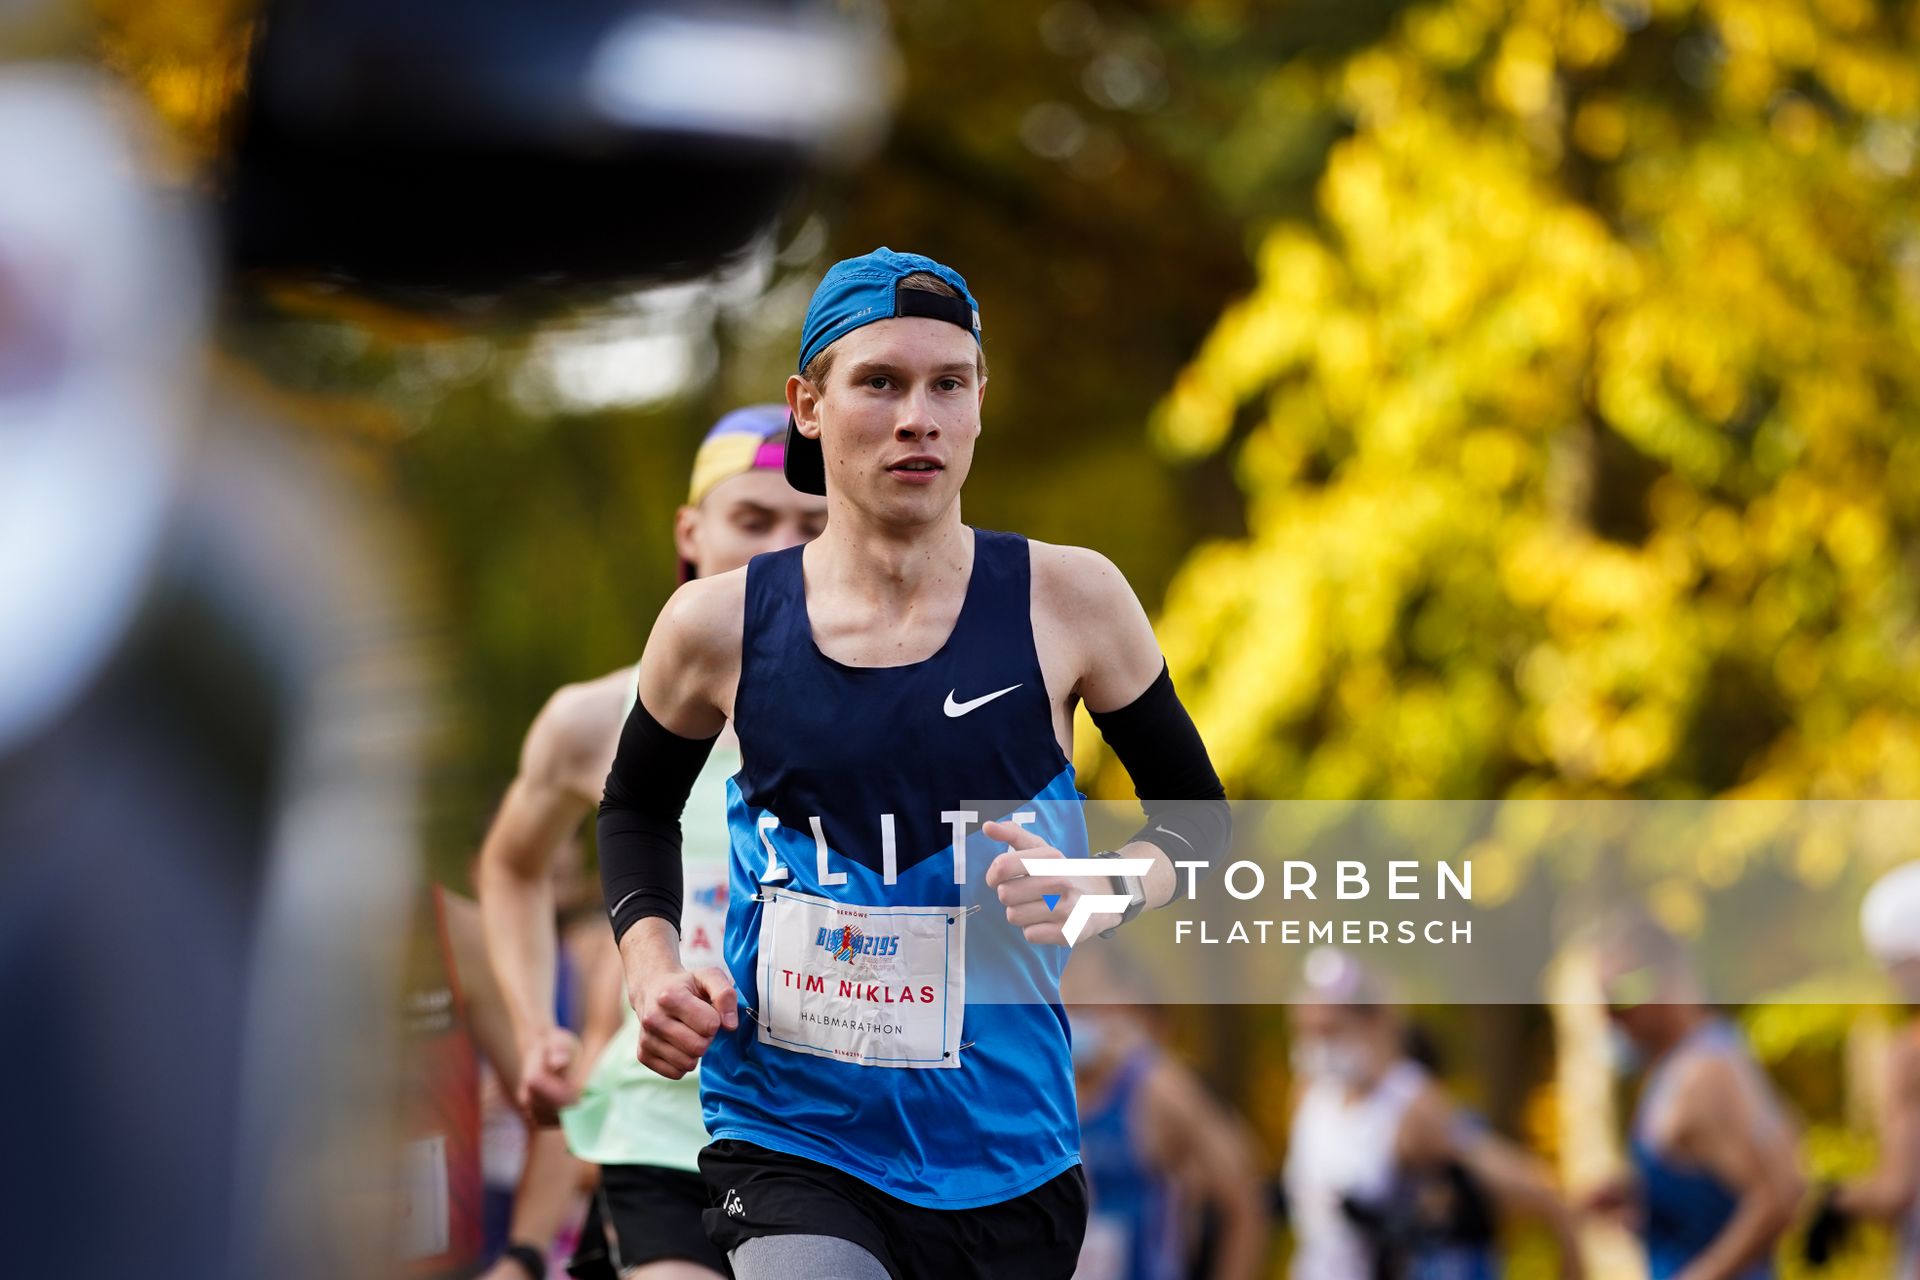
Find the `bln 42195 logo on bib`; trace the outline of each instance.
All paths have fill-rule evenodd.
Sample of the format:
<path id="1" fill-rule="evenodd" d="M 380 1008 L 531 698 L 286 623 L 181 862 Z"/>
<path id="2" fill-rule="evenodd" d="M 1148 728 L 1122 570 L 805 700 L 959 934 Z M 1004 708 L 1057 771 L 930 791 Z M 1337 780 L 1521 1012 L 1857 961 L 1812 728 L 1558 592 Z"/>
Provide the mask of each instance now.
<path id="1" fill-rule="evenodd" d="M 898 954 L 899 935 L 870 935 L 850 924 L 844 924 L 837 929 L 821 928 L 816 943 L 832 954 L 834 959 L 850 963 L 863 956 L 888 957 Z"/>
<path id="2" fill-rule="evenodd" d="M 959 1066 L 965 995 L 965 908 L 934 906 L 869 906 L 849 904 L 769 886 L 764 893 L 760 928 L 759 1039 L 763 1044 L 870 1066 L 937 1068 Z"/>

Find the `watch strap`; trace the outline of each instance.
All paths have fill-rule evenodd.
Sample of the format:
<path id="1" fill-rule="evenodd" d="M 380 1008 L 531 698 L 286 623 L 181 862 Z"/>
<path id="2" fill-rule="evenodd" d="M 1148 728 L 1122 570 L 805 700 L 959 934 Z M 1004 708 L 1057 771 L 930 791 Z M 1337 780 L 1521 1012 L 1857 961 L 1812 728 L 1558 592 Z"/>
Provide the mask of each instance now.
<path id="1" fill-rule="evenodd" d="M 1129 900 L 1122 913 L 1120 924 L 1101 932 L 1102 938 L 1111 938 L 1120 926 L 1131 922 L 1144 910 L 1145 902 L 1144 880 L 1139 877 L 1114 875 L 1109 877 L 1116 887 L 1116 892 L 1124 892 Z M 1095 858 L 1120 858 L 1124 855 L 1118 850 L 1104 850 L 1091 855 Z"/>

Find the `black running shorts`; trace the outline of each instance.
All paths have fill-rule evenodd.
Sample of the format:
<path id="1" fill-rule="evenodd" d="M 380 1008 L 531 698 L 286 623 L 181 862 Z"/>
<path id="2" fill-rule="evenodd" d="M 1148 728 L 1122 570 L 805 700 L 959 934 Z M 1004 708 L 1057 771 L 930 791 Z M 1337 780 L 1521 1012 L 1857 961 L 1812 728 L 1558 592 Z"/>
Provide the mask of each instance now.
<path id="1" fill-rule="evenodd" d="M 709 1240 L 702 1223 L 702 1213 L 714 1203 L 702 1175 L 688 1171 L 650 1166 L 604 1165 L 593 1209 L 571 1269 L 575 1275 L 594 1277 L 622 1274 L 630 1268 L 664 1260 L 685 1260 L 708 1267 L 723 1276 L 730 1273 L 723 1252 Z"/>
<path id="2" fill-rule="evenodd" d="M 871 1253 L 895 1280 L 999 1280 L 1011 1276 L 1041 1280 L 1067 1280 L 1074 1272 L 1086 1226 L 1089 1192 L 1078 1164 L 1026 1194 L 996 1204 L 965 1210 L 935 1210 L 911 1204 L 826 1165 L 737 1140 L 722 1139 L 705 1147 L 698 1157 L 713 1203 L 703 1216 L 709 1238 L 725 1252 L 750 1238 L 785 1234 L 823 1235 L 851 1241 Z"/>

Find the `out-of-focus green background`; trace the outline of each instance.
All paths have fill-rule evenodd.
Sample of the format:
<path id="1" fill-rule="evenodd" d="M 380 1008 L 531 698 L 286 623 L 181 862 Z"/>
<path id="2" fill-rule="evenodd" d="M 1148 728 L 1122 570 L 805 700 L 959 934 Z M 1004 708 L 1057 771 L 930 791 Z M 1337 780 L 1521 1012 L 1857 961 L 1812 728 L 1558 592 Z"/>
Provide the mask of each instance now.
<path id="1" fill-rule="evenodd" d="M 1232 795 L 1244 797 L 1911 797 L 1920 792 L 1920 3 L 1865 0 L 1362 0 L 977 3 L 900 0 L 861 11 L 890 26 L 904 75 L 889 142 L 873 161 L 808 193 L 760 274 L 512 330 L 450 329 L 337 297 L 249 292 L 234 299 L 222 344 L 230 376 L 262 385 L 379 480 L 416 523 L 444 690 L 427 810 L 436 870 L 458 880 L 531 717 L 554 686 L 632 662 L 673 576 L 667 533 L 698 432 L 726 407 L 779 397 L 808 290 L 830 260 L 886 242 L 958 266 L 981 299 L 992 377 L 968 520 L 1101 549 L 1125 570 L 1142 596 Z M 249 5 L 100 0 L 102 58 L 141 84 L 177 129 L 168 160 L 189 174 L 217 131 Z M 1847 1050 L 1874 1014 L 1792 1004 L 1747 1013 L 1760 1053 L 1806 1116 L 1810 1162 L 1827 1172 L 1871 1161 Z M 1427 1010 L 1454 1059 L 1462 1095 L 1551 1155 L 1559 1132 L 1550 1020 L 1538 1010 Z M 1278 1152 L 1286 1060 L 1278 1011 L 1183 1016 L 1178 1035 Z M 1699 877 L 1679 873 L 1659 904 L 1683 932 L 1704 908 Z M 1129 794 L 1086 734 L 1083 785 L 1097 797 Z M 1794 871 L 1816 889 L 1837 874 L 1831 849 L 1798 853 Z M 1884 1274 L 1878 1253 L 1838 1275 Z"/>

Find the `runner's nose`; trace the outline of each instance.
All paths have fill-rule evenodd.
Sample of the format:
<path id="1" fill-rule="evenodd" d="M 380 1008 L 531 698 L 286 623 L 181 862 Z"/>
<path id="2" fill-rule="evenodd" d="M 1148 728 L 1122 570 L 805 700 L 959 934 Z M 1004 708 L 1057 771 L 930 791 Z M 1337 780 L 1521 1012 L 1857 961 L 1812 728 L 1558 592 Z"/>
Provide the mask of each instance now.
<path id="1" fill-rule="evenodd" d="M 910 394 L 903 405 L 900 419 L 896 422 L 895 435 L 897 441 L 908 442 L 933 439 L 938 437 L 940 429 L 927 393 L 923 388 Z"/>

